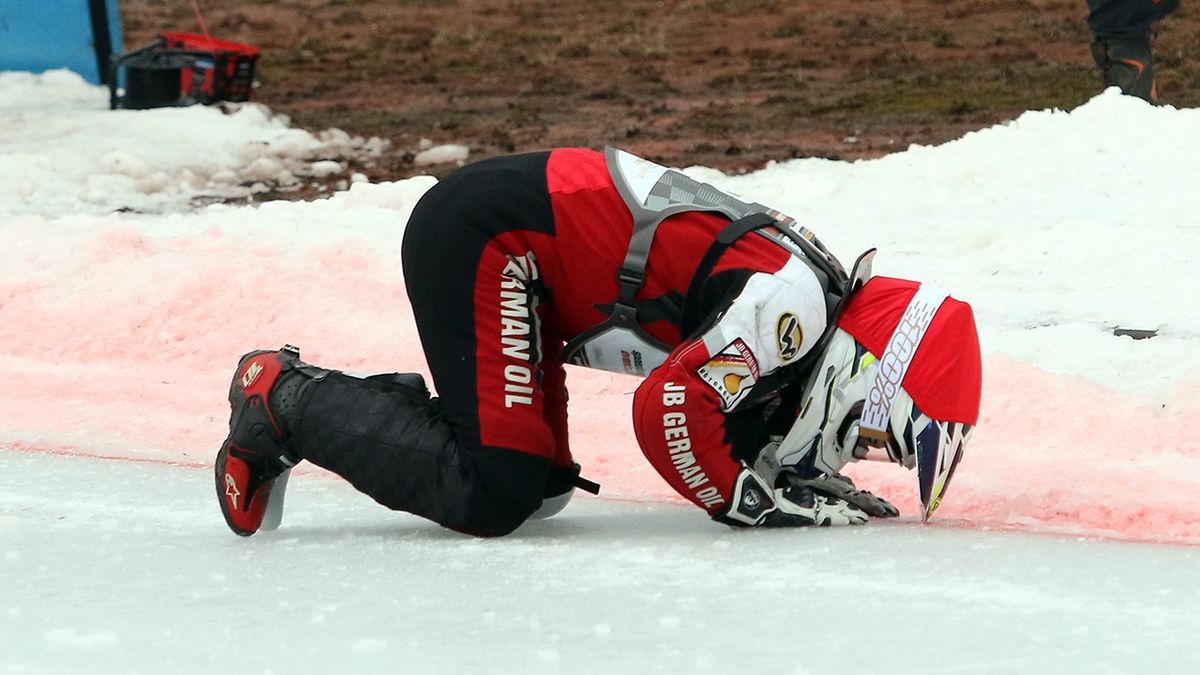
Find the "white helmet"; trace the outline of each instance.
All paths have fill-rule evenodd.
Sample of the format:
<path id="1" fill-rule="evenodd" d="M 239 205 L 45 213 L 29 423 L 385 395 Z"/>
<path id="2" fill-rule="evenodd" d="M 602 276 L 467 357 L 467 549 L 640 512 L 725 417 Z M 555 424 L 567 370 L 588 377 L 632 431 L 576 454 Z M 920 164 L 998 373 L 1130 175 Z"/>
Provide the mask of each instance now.
<path id="1" fill-rule="evenodd" d="M 980 389 L 980 362 L 977 336 L 969 306 L 934 290 L 919 289 L 915 282 L 876 277 L 857 293 L 838 322 L 820 360 L 807 380 L 795 421 L 775 452 L 760 458 L 755 467 L 764 473 L 789 472 L 800 474 L 837 473 L 849 462 L 884 457 L 909 469 L 917 468 L 924 520 L 940 505 L 977 418 Z M 946 419 L 939 419 L 922 411 L 912 394 Z"/>

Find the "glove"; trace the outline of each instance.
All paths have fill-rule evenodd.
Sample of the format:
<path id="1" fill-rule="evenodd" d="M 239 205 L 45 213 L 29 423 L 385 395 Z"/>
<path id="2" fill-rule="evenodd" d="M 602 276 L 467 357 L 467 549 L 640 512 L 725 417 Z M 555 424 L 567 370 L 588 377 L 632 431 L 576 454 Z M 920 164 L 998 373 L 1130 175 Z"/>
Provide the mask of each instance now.
<path id="1" fill-rule="evenodd" d="M 769 488 L 755 472 L 744 467 L 737 479 L 730 505 L 724 512 L 713 516 L 718 521 L 737 526 L 789 527 L 850 525 L 866 523 L 869 515 L 856 506 L 836 496 L 825 494 L 810 486 L 794 484 L 775 489 Z"/>
<path id="2" fill-rule="evenodd" d="M 849 477 L 839 474 L 825 474 L 816 478 L 810 479 L 802 479 L 793 475 L 787 476 L 786 480 L 793 486 L 801 486 L 810 488 L 818 493 L 843 500 L 871 516 L 887 518 L 899 516 L 899 512 L 897 508 L 885 499 L 864 490 L 858 490 Z"/>
<path id="3" fill-rule="evenodd" d="M 776 509 L 766 514 L 760 525 L 766 527 L 823 526 L 838 526 L 862 524 L 868 522 L 869 516 L 855 505 L 833 496 L 823 494 L 810 487 L 792 485 L 775 490 L 776 502 Z"/>

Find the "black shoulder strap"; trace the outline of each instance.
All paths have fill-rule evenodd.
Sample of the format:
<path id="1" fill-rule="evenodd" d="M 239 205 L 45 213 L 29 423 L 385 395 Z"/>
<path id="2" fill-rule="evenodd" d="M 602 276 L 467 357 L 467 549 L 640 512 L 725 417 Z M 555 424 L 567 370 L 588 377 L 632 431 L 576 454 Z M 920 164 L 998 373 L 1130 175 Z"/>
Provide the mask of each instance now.
<path id="1" fill-rule="evenodd" d="M 711 274 L 712 270 L 728 248 L 744 235 L 760 228 L 774 225 L 778 222 L 767 213 L 755 213 L 733 221 L 722 229 L 699 263 L 686 291 L 681 329 L 685 331 L 694 331 L 701 322 L 699 297 L 704 283 Z"/>

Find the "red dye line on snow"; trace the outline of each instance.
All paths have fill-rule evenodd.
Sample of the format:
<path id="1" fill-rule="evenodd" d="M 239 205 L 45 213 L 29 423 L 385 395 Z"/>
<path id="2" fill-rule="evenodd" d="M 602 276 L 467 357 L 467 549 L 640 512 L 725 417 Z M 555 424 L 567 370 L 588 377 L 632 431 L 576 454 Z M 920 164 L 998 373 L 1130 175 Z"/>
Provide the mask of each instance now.
<path id="1" fill-rule="evenodd" d="M 74 457 L 112 461 L 150 464 L 192 469 L 210 469 L 213 465 L 209 463 L 189 462 L 152 458 L 140 458 L 89 452 L 70 445 L 52 446 L 31 444 L 20 441 L 10 441 L 3 444 L 3 449 L 33 454 L 39 454 L 66 457 Z"/>
<path id="2" fill-rule="evenodd" d="M 979 522 L 961 519 L 936 519 L 924 524 L 918 517 L 902 517 L 895 519 L 873 519 L 871 523 L 878 526 L 897 527 L 925 527 L 938 529 L 987 531 L 1005 534 L 1018 534 L 1061 539 L 1069 538 L 1096 542 L 1163 545 L 1190 548 L 1200 548 L 1200 540 L 1190 539 L 1171 539 L 1149 536 L 1143 537 L 1113 532 L 1101 532 L 1082 529 L 1056 528 L 1049 526 L 1042 529 L 1031 528 L 1027 525 L 986 521 Z M 666 504 L 692 509 L 690 504 L 682 499 L 673 499 L 668 497 L 634 496 L 607 496 L 593 497 L 587 494 L 583 497 L 630 504 Z"/>
<path id="3" fill-rule="evenodd" d="M 1200 548 L 1200 540 L 1190 539 L 1170 539 L 1159 537 L 1130 535 L 1114 532 L 1101 532 L 1079 529 L 1047 527 L 1043 529 L 1034 529 L 1026 525 L 1007 523 L 979 522 L 955 519 L 935 519 L 927 523 L 922 523 L 918 517 L 884 521 L 887 525 L 902 526 L 925 527 L 941 529 L 986 531 L 1004 534 L 1016 534 L 1063 539 L 1069 538 L 1094 542 L 1162 545 L 1189 548 Z"/>
<path id="4" fill-rule="evenodd" d="M 876 519 L 873 523 L 884 526 L 913 527 L 927 527 L 940 529 L 990 531 L 1006 534 L 1023 534 L 1061 539 L 1070 538 L 1099 542 L 1162 545 L 1189 548 L 1200 548 L 1200 541 L 1188 539 L 1169 539 L 1075 529 L 1057 528 L 1033 529 L 1028 526 L 1008 523 L 978 522 L 958 519 L 948 520 L 935 520 L 925 524 L 914 517 L 891 520 Z M 191 462 L 153 458 L 142 458 L 91 452 L 68 445 L 55 446 L 35 445 L 19 441 L 10 441 L 3 444 L 0 449 L 9 450 L 31 454 L 156 465 L 187 469 L 212 469 L 212 463 Z M 618 503 L 667 505 L 692 508 L 681 499 L 656 496 L 608 496 L 594 497 L 582 494 L 582 498 L 595 499 Z M 334 474 L 318 470 L 305 471 L 301 469 L 296 474 L 337 478 Z"/>

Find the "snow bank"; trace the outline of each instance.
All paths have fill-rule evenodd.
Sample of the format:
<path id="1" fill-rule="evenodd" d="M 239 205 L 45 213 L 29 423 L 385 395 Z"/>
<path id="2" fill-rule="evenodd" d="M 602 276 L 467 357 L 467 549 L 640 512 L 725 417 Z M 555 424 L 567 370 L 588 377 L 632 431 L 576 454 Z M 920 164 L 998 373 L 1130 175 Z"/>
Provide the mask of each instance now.
<path id="1" fill-rule="evenodd" d="M 0 213 L 54 216 L 109 213 L 114 211 L 161 212 L 179 211 L 195 198 L 241 199 L 272 186 L 298 186 L 301 176 L 329 176 L 329 160 L 378 154 L 384 141 L 356 138 L 336 129 L 316 135 L 288 127 L 288 120 L 255 103 L 238 106 L 228 113 L 217 107 L 197 107 L 108 111 L 108 89 L 89 85 L 74 73 L 62 70 L 39 75 L 17 72 L 0 72 Z"/>

